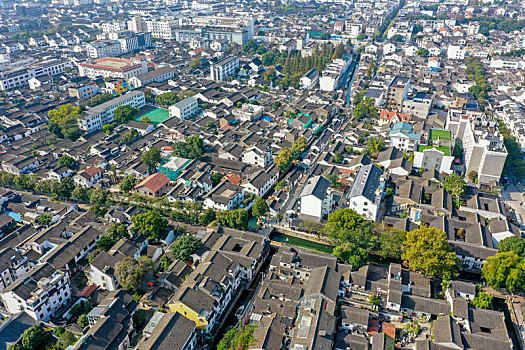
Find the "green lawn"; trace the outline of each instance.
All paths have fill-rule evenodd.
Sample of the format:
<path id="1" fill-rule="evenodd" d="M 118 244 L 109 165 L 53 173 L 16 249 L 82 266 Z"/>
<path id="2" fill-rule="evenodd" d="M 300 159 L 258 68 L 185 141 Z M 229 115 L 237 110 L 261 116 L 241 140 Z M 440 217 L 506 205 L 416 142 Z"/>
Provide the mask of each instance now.
<path id="1" fill-rule="evenodd" d="M 441 146 L 423 145 L 418 145 L 417 151 L 419 152 L 423 152 L 425 150 L 435 148 L 440 151 L 444 153 L 445 156 L 450 156 L 450 148 L 446 146 Z"/>
<path id="2" fill-rule="evenodd" d="M 156 125 L 168 119 L 169 119 L 169 111 L 166 109 L 157 108 L 153 108 L 141 113 L 140 113 L 135 117 L 135 121 L 140 121 L 142 117 L 146 116 L 150 119 L 152 123 Z"/>
<path id="3" fill-rule="evenodd" d="M 451 138 L 451 134 L 449 130 L 431 129 L 430 132 L 430 139 L 434 141 L 438 140 L 440 138 L 445 139 L 449 139 Z"/>

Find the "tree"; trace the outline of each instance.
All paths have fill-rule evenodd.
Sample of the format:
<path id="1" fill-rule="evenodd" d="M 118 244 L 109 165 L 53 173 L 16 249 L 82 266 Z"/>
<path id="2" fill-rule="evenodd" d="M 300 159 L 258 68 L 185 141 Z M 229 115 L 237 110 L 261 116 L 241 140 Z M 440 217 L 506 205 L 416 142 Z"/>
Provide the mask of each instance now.
<path id="1" fill-rule="evenodd" d="M 102 127 L 102 131 L 106 134 L 108 135 L 112 134 L 115 128 L 115 125 L 112 123 L 108 124 L 104 124 Z"/>
<path id="2" fill-rule="evenodd" d="M 340 164 L 343 162 L 344 158 L 342 154 L 340 153 L 336 153 L 334 156 L 334 162 Z"/>
<path id="3" fill-rule="evenodd" d="M 384 149 L 385 145 L 384 141 L 382 137 L 372 137 L 368 139 L 368 149 L 371 153 L 375 153 L 380 152 Z"/>
<path id="4" fill-rule="evenodd" d="M 373 293 L 369 295 L 368 302 L 372 305 L 374 309 L 377 309 L 379 307 L 380 303 L 380 299 L 377 294 Z"/>
<path id="5" fill-rule="evenodd" d="M 358 120 L 368 119 L 376 117 L 378 113 L 376 108 L 374 106 L 374 100 L 370 97 L 366 97 L 357 104 L 353 111 L 353 116 Z"/>
<path id="6" fill-rule="evenodd" d="M 463 194 L 466 187 L 466 184 L 462 177 L 457 174 L 453 173 L 454 174 L 447 175 L 445 178 L 443 185 L 444 189 L 451 194 L 457 199 L 461 197 Z"/>
<path id="7" fill-rule="evenodd" d="M 89 202 L 90 196 L 90 190 L 87 188 L 80 186 L 76 186 L 72 192 L 71 193 L 71 198 L 80 202 Z"/>
<path id="8" fill-rule="evenodd" d="M 253 334 L 255 330 L 255 326 L 251 325 L 247 325 L 240 329 L 236 327 L 231 326 L 220 341 L 217 346 L 217 350 L 246 350 L 253 344 L 255 340 Z"/>
<path id="9" fill-rule="evenodd" d="M 24 350 L 35 350 L 41 348 L 46 338 L 45 331 L 41 323 L 31 327 L 24 332 L 21 337 L 21 343 Z"/>
<path id="10" fill-rule="evenodd" d="M 74 166 L 76 162 L 76 160 L 70 156 L 64 155 L 59 158 L 58 163 L 59 166 L 64 166 L 68 168 L 70 168 Z"/>
<path id="11" fill-rule="evenodd" d="M 361 237 L 363 238 L 369 235 L 371 231 L 371 223 L 352 209 L 344 208 L 345 209 L 340 209 L 333 212 L 328 216 L 328 221 L 325 227 L 325 232 L 330 240 L 335 244 L 339 244 L 351 240 L 355 237 Z"/>
<path id="12" fill-rule="evenodd" d="M 291 149 L 287 148 L 283 148 L 275 158 L 275 162 L 277 166 L 281 172 L 285 172 L 291 165 L 294 159 L 294 155 Z"/>
<path id="13" fill-rule="evenodd" d="M 127 122 L 133 119 L 133 118 L 139 111 L 140 110 L 130 105 L 121 105 L 123 106 L 118 106 L 114 112 L 114 119 L 117 123 L 122 124 Z"/>
<path id="14" fill-rule="evenodd" d="M 407 232 L 403 230 L 400 230 L 392 228 L 384 231 L 379 235 L 378 240 L 378 254 L 383 258 L 389 258 L 400 259 L 402 255 L 403 249 L 402 249 L 406 239 Z"/>
<path id="15" fill-rule="evenodd" d="M 87 106 L 92 107 L 94 107 L 110 100 L 114 98 L 114 95 L 110 93 L 104 93 L 102 94 L 98 94 L 93 97 L 87 102 Z"/>
<path id="16" fill-rule="evenodd" d="M 525 239 L 522 238 L 517 236 L 512 236 L 504 238 L 502 241 L 499 242 L 497 247 L 500 252 L 507 252 L 511 251 L 515 253 L 519 256 L 521 257 L 525 257 Z"/>
<path id="17" fill-rule="evenodd" d="M 144 116 L 140 118 L 140 121 L 143 123 L 151 123 L 151 121 L 149 117 L 145 116 Z"/>
<path id="18" fill-rule="evenodd" d="M 204 153 L 204 143 L 202 139 L 198 135 L 194 135 L 189 137 L 183 142 L 177 142 L 174 146 L 173 155 L 178 157 L 190 159 L 199 159 Z"/>
<path id="19" fill-rule="evenodd" d="M 87 315 L 85 314 L 81 314 L 83 315 L 80 315 L 77 321 L 78 326 L 82 328 L 82 329 L 88 326 L 89 324 L 89 320 Z"/>
<path id="20" fill-rule="evenodd" d="M 323 233 L 324 229 L 325 228 L 323 224 L 314 220 L 307 219 L 303 219 L 299 224 L 299 227 L 304 230 L 310 233 L 319 234 Z"/>
<path id="21" fill-rule="evenodd" d="M 180 100 L 179 96 L 175 93 L 167 92 L 169 93 L 166 93 L 160 94 L 155 97 L 155 100 L 159 105 L 164 106 L 170 106 L 176 104 Z"/>
<path id="22" fill-rule="evenodd" d="M 487 284 L 495 288 L 506 287 L 510 292 L 514 292 L 516 290 L 525 288 L 525 261 L 513 251 L 509 251 L 507 252 L 499 252 L 494 256 L 488 257 L 482 268 L 482 274 Z"/>
<path id="23" fill-rule="evenodd" d="M 120 188 L 123 192 L 127 192 L 131 191 L 134 187 L 136 183 L 136 178 L 134 174 L 130 174 L 126 176 L 125 176 L 120 185 Z"/>
<path id="24" fill-rule="evenodd" d="M 107 209 L 98 204 L 99 203 L 95 204 L 89 208 L 89 212 L 93 213 L 96 216 L 100 218 L 104 217 L 107 212 Z"/>
<path id="25" fill-rule="evenodd" d="M 108 192 L 100 188 L 91 191 L 90 198 L 90 203 L 93 204 L 105 205 L 107 201 L 108 196 Z"/>
<path id="26" fill-rule="evenodd" d="M 75 343 L 77 339 L 75 335 L 71 331 L 67 330 L 66 330 L 59 336 L 57 344 L 58 345 L 60 349 L 65 349 L 69 346 L 75 344 Z"/>
<path id="27" fill-rule="evenodd" d="M 301 152 L 306 148 L 307 142 L 306 138 L 302 136 L 297 139 L 296 139 L 292 145 L 292 151 L 296 154 Z"/>
<path id="28" fill-rule="evenodd" d="M 148 211 L 148 212 L 140 214 L 134 216 L 132 220 L 134 225 L 134 230 L 140 231 L 144 234 L 150 239 L 157 239 L 159 236 L 161 231 L 166 228 L 168 224 L 167 220 L 162 217 L 158 214 L 152 211 Z"/>
<path id="29" fill-rule="evenodd" d="M 121 239 L 129 237 L 128 227 L 119 223 L 113 223 L 105 232 L 106 236 L 102 237 L 97 243 L 97 247 L 106 251 L 110 249 L 113 245 Z"/>
<path id="30" fill-rule="evenodd" d="M 125 290 L 130 291 L 135 291 L 139 290 L 144 278 L 150 273 L 154 271 L 153 264 L 150 258 L 146 256 L 142 256 L 137 259 L 130 257 L 126 257 L 115 265 L 115 274 L 120 284 Z"/>
<path id="31" fill-rule="evenodd" d="M 140 136 L 139 132 L 135 129 L 130 129 L 128 132 L 123 135 L 123 141 L 124 143 L 128 143 L 134 140 Z"/>
<path id="32" fill-rule="evenodd" d="M 74 141 L 79 137 L 81 133 L 78 124 L 78 118 L 81 116 L 82 110 L 80 107 L 69 104 L 65 104 L 67 105 L 62 105 L 55 109 L 49 111 L 48 113 L 49 121 L 48 130 L 52 133 L 59 138 L 68 138 Z"/>
<path id="33" fill-rule="evenodd" d="M 468 177 L 472 182 L 476 183 L 478 178 L 478 174 L 475 170 L 471 170 L 473 171 L 469 172 Z"/>
<path id="34" fill-rule="evenodd" d="M 190 69 L 196 69 L 200 68 L 202 63 L 201 64 L 201 60 L 200 58 L 196 58 L 192 60 L 190 64 Z"/>
<path id="35" fill-rule="evenodd" d="M 423 57 L 428 57 L 430 53 L 429 52 L 426 48 L 421 48 L 416 51 L 416 55 Z"/>
<path id="36" fill-rule="evenodd" d="M 477 308 L 490 309 L 492 308 L 492 302 L 493 296 L 488 294 L 481 290 L 476 293 L 475 299 L 474 297 L 472 304 Z"/>
<path id="37" fill-rule="evenodd" d="M 455 253 L 451 251 L 445 232 L 435 228 L 423 226 L 419 229 L 407 232 L 406 239 L 401 257 L 410 268 L 426 275 L 449 279 L 457 274 L 459 263 Z"/>
<path id="38" fill-rule="evenodd" d="M 216 128 L 216 126 L 214 122 L 212 121 L 210 121 L 206 123 L 206 128 L 211 129 Z"/>
<path id="39" fill-rule="evenodd" d="M 339 188 L 340 186 L 339 180 L 339 176 L 335 174 L 325 174 L 327 175 L 323 176 L 331 182 L 331 187 L 334 188 Z"/>
<path id="40" fill-rule="evenodd" d="M 232 210 L 228 210 L 216 213 L 217 221 L 222 225 L 232 228 L 245 231 L 249 229 L 248 222 L 249 224 L 249 215 L 247 211 L 243 208 Z"/>
<path id="41" fill-rule="evenodd" d="M 41 225 L 46 226 L 50 224 L 52 219 L 49 215 L 43 214 L 42 213 L 38 219 L 38 221 Z"/>
<path id="42" fill-rule="evenodd" d="M 182 261 L 187 262 L 192 254 L 196 252 L 201 246 L 201 242 L 193 236 L 185 235 L 177 238 L 173 244 L 170 249 L 171 253 L 174 258 Z"/>
<path id="43" fill-rule="evenodd" d="M 332 255 L 336 256 L 342 262 L 350 264 L 355 267 L 359 267 L 365 264 L 368 258 L 368 248 L 356 242 L 347 241 L 337 246 L 333 249 Z"/>
<path id="44" fill-rule="evenodd" d="M 164 271 L 168 269 L 172 262 L 172 259 L 167 255 L 163 255 L 159 261 L 159 271 Z"/>
<path id="45" fill-rule="evenodd" d="M 279 213 L 276 215 L 276 218 L 279 224 L 280 223 L 281 223 L 284 218 L 283 214 Z"/>
<path id="46" fill-rule="evenodd" d="M 156 147 L 152 147 L 152 148 L 145 152 L 143 154 L 141 158 L 142 162 L 148 167 L 150 171 L 157 168 L 157 167 L 161 161 L 161 156 L 160 152 Z"/>
<path id="47" fill-rule="evenodd" d="M 269 210 L 269 208 L 268 204 L 265 199 L 261 197 L 257 197 L 254 201 L 254 203 L 252 207 L 252 213 L 254 217 L 259 218 L 260 218 L 268 214 Z"/>
<path id="48" fill-rule="evenodd" d="M 147 316 L 147 312 L 146 311 L 142 309 L 138 309 L 133 315 L 133 319 L 134 329 L 138 331 L 139 330 L 145 325 Z"/>

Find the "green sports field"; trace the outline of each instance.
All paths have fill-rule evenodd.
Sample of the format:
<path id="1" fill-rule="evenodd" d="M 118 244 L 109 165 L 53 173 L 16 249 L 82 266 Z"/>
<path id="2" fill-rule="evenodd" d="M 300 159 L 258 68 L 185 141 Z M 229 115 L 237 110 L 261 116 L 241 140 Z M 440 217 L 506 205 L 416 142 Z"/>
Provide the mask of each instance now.
<path id="1" fill-rule="evenodd" d="M 167 109 L 155 108 L 150 108 L 152 109 L 147 109 L 140 113 L 135 117 L 135 121 L 140 121 L 142 117 L 146 116 L 150 119 L 152 123 L 156 125 L 168 119 L 169 117 L 169 112 Z"/>

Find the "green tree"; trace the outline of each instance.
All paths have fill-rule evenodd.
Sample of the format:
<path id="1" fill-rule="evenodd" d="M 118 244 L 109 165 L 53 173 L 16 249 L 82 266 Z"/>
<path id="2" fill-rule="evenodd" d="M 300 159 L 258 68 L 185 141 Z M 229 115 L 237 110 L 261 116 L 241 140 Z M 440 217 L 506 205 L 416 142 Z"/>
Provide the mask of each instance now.
<path id="1" fill-rule="evenodd" d="M 249 221 L 249 215 L 247 211 L 243 208 L 232 210 L 228 210 L 216 213 L 217 221 L 222 225 L 232 228 L 245 231 L 249 229 L 248 225 Z"/>
<path id="2" fill-rule="evenodd" d="M 107 209 L 98 204 L 99 203 L 95 204 L 89 208 L 89 212 L 93 213 L 96 216 L 100 218 L 104 217 L 107 212 Z"/>
<path id="3" fill-rule="evenodd" d="M 150 258 L 146 256 L 142 256 L 137 259 L 130 257 L 126 257 L 115 265 L 115 275 L 121 286 L 127 291 L 135 291 L 139 290 L 144 278 L 150 273 L 154 272 L 153 264 Z"/>
<path id="4" fill-rule="evenodd" d="M 91 191 L 90 196 L 90 203 L 93 204 L 105 205 L 107 201 L 108 197 L 108 192 L 100 188 Z"/>
<path id="5" fill-rule="evenodd" d="M 76 186 L 73 190 L 71 194 L 71 198 L 80 202 L 89 202 L 90 198 L 90 190 L 81 186 Z"/>
<path id="6" fill-rule="evenodd" d="M 255 340 L 253 334 L 255 330 L 255 326 L 251 325 L 247 325 L 240 329 L 236 327 L 231 326 L 220 341 L 217 346 L 217 350 L 248 350 Z"/>
<path id="7" fill-rule="evenodd" d="M 423 57 L 428 57 L 430 53 L 429 52 L 426 48 L 421 48 L 416 51 L 416 55 Z"/>
<path id="8" fill-rule="evenodd" d="M 294 154 L 292 150 L 288 148 L 283 148 L 275 158 L 275 162 L 280 171 L 284 172 L 289 169 L 294 159 Z"/>
<path id="9" fill-rule="evenodd" d="M 148 212 L 140 214 L 135 215 L 132 220 L 134 225 L 134 230 L 140 231 L 144 234 L 150 239 L 156 239 L 160 236 L 160 232 L 167 227 L 168 223 L 164 218 L 152 211 L 148 211 Z"/>
<path id="10" fill-rule="evenodd" d="M 156 169 L 159 164 L 162 161 L 160 151 L 155 147 L 151 147 L 148 151 L 144 152 L 141 158 L 142 162 L 148 167 L 150 171 Z"/>
<path id="11" fill-rule="evenodd" d="M 377 109 L 374 106 L 374 100 L 370 97 L 366 97 L 357 104 L 353 111 L 353 115 L 356 119 L 360 121 L 361 120 L 373 118 L 377 117 L 378 113 Z"/>
<path id="12" fill-rule="evenodd" d="M 131 191 L 134 187 L 136 183 L 136 178 L 134 174 L 130 174 L 126 176 L 125 176 L 120 185 L 120 188 L 123 192 L 127 192 Z"/>
<path id="13" fill-rule="evenodd" d="M 342 262 L 350 264 L 355 267 L 359 267 L 366 264 L 369 255 L 367 247 L 355 242 L 348 241 L 341 244 L 337 246 L 333 249 L 332 255 L 336 256 Z"/>
<path id="14" fill-rule="evenodd" d="M 76 160 L 72 157 L 66 155 L 59 157 L 58 164 L 60 166 L 64 166 L 68 168 L 69 168 L 73 167 L 76 163 Z"/>
<path id="15" fill-rule="evenodd" d="M 212 129 L 216 128 L 216 124 L 212 121 L 210 121 L 206 123 L 206 128 L 211 129 Z"/>
<path id="16" fill-rule="evenodd" d="M 112 123 L 108 124 L 104 124 L 102 127 L 102 130 L 105 134 L 110 135 L 112 134 L 115 128 L 115 125 Z"/>
<path id="17" fill-rule="evenodd" d="M 334 156 L 334 162 L 340 164 L 343 162 L 344 158 L 342 154 L 340 153 L 336 153 Z"/>
<path id="18" fill-rule="evenodd" d="M 138 309 L 133 315 L 133 319 L 134 329 L 138 331 L 139 330 L 145 325 L 147 316 L 147 312 L 144 310 L 142 309 Z"/>
<path id="19" fill-rule="evenodd" d="M 525 288 L 525 261 L 513 251 L 509 251 L 507 252 L 499 252 L 494 256 L 488 257 L 485 264 L 483 265 L 482 270 L 483 276 L 487 284 L 495 288 L 499 288 L 506 287 L 510 292 L 514 292 L 516 290 Z"/>
<path id="20" fill-rule="evenodd" d="M 305 137 L 303 136 L 302 136 L 297 139 L 296 139 L 292 145 L 292 151 L 295 153 L 293 154 L 297 154 L 305 150 L 307 145 L 307 141 Z"/>
<path id="21" fill-rule="evenodd" d="M 420 229 L 407 232 L 406 239 L 403 249 L 402 258 L 408 265 L 412 269 L 429 276 L 434 276 L 442 278 L 450 278 L 456 275 L 458 271 L 459 263 L 455 253 L 451 251 L 445 232 L 435 228 L 422 226 Z"/>
<path id="22" fill-rule="evenodd" d="M 463 194 L 466 187 L 466 184 L 463 178 L 457 174 L 454 173 L 446 176 L 443 184 L 443 188 L 458 200 Z"/>
<path id="23" fill-rule="evenodd" d="M 487 309 L 491 309 L 492 307 L 492 302 L 493 296 L 486 293 L 481 290 L 476 293 L 475 299 L 474 297 L 472 304 L 477 308 Z"/>
<path id="24" fill-rule="evenodd" d="M 521 257 L 525 257 L 525 239 L 522 238 L 517 236 L 511 236 L 505 238 L 501 241 L 498 243 L 497 247 L 500 252 L 507 252 L 511 251 L 515 253 Z"/>
<path id="25" fill-rule="evenodd" d="M 87 315 L 85 314 L 81 314 L 83 315 L 80 315 L 77 321 L 78 326 L 82 328 L 84 328 L 88 326 L 89 324 L 89 320 Z"/>
<path id="26" fill-rule="evenodd" d="M 39 223 L 44 226 L 46 226 L 50 224 L 52 219 L 49 215 L 43 214 L 42 213 L 38 219 L 38 223 Z"/>
<path id="27" fill-rule="evenodd" d="M 323 233 L 324 229 L 325 228 L 323 224 L 314 220 L 307 219 L 303 219 L 299 224 L 299 227 L 304 230 L 310 233 L 319 234 Z"/>
<path id="28" fill-rule="evenodd" d="M 190 159 L 199 159 L 204 153 L 204 143 L 202 139 L 198 135 L 194 135 L 189 137 L 183 142 L 177 142 L 174 146 L 173 155 L 178 157 Z"/>
<path id="29" fill-rule="evenodd" d="M 348 241 L 356 241 L 352 238 L 364 238 L 370 235 L 371 231 L 371 223 L 352 209 L 344 208 L 345 209 L 340 209 L 333 212 L 328 216 L 328 221 L 325 227 L 325 232 L 330 240 L 335 244 L 339 244 Z"/>
<path id="30" fill-rule="evenodd" d="M 381 233 L 378 237 L 378 254 L 383 258 L 389 258 L 400 259 L 402 255 L 403 249 L 403 244 L 405 243 L 407 232 L 403 230 L 393 229 L 388 229 Z"/>
<path id="31" fill-rule="evenodd" d="M 188 89 L 186 90 L 184 90 L 179 93 L 178 96 L 179 99 L 182 100 L 186 98 L 191 97 L 197 94 L 195 93 L 197 92 Z"/>
<path id="32" fill-rule="evenodd" d="M 368 149 L 371 153 L 375 153 L 380 152 L 385 148 L 385 144 L 383 138 L 381 137 L 372 137 L 368 139 Z"/>
<path id="33" fill-rule="evenodd" d="M 114 95 L 110 93 L 104 93 L 102 94 L 98 94 L 93 97 L 87 102 L 87 106 L 92 107 L 94 107 L 110 100 L 114 98 Z"/>
<path id="34" fill-rule="evenodd" d="M 265 199 L 261 197 L 257 197 L 254 201 L 252 208 L 252 212 L 253 216 L 260 219 L 262 217 L 267 215 L 269 211 L 269 207 L 268 204 Z"/>
<path id="35" fill-rule="evenodd" d="M 140 121 L 143 123 L 151 123 L 151 119 L 149 117 L 145 116 L 144 116 L 140 118 Z"/>
<path id="36" fill-rule="evenodd" d="M 67 330 L 66 330 L 59 336 L 57 344 L 60 349 L 65 349 L 69 346 L 75 344 L 75 343 L 77 339 L 75 335 L 71 331 Z"/>
<path id="37" fill-rule="evenodd" d="M 130 129 L 128 132 L 123 135 L 123 141 L 124 143 L 128 143 L 134 140 L 140 136 L 139 132 L 135 129 Z"/>
<path id="38" fill-rule="evenodd" d="M 190 256 L 194 253 L 201 247 L 201 243 L 198 239 L 193 236 L 185 235 L 178 237 L 170 248 L 172 256 L 176 259 L 181 260 L 185 262 L 189 260 Z"/>
<path id="39" fill-rule="evenodd" d="M 163 106 L 170 106 L 176 104 L 180 100 L 178 94 L 169 92 L 167 93 L 160 94 L 155 97 L 156 102 L 160 105 Z"/>
<path id="40" fill-rule="evenodd" d="M 172 259 L 167 255 L 163 255 L 159 261 L 159 269 L 160 271 L 164 271 L 168 269 L 172 262 Z"/>
<path id="41" fill-rule="evenodd" d="M 199 219 L 199 223 L 203 225 L 208 225 L 213 222 L 216 218 L 216 214 L 214 210 L 210 208 L 208 209 L 207 209 L 202 213 L 200 214 Z"/>
<path id="42" fill-rule="evenodd" d="M 476 183 L 478 178 L 478 174 L 475 170 L 471 170 L 473 171 L 469 172 L 468 177 L 471 181 Z"/>
<path id="43" fill-rule="evenodd" d="M 67 105 L 62 105 L 55 109 L 48 111 L 49 123 L 48 128 L 51 133 L 55 134 L 56 137 L 61 138 L 68 138 L 74 141 L 79 137 L 81 133 L 78 124 L 78 119 L 81 115 L 82 110 L 80 107 L 71 105 L 72 104 L 65 104 Z"/>
<path id="44" fill-rule="evenodd" d="M 43 345 L 47 337 L 46 336 L 45 331 L 41 323 L 31 327 L 24 332 L 21 337 L 21 343 L 24 350 L 33 350 L 40 349 Z"/>
<path id="45" fill-rule="evenodd" d="M 196 58 L 192 60 L 190 64 L 190 69 L 197 69 L 201 67 L 201 62 L 200 58 Z"/>
<path id="46" fill-rule="evenodd" d="M 138 109 L 130 105 L 121 105 L 123 106 L 118 106 L 114 112 L 114 119 L 117 123 L 122 124 L 127 122 L 133 119 L 133 118 L 139 111 Z"/>

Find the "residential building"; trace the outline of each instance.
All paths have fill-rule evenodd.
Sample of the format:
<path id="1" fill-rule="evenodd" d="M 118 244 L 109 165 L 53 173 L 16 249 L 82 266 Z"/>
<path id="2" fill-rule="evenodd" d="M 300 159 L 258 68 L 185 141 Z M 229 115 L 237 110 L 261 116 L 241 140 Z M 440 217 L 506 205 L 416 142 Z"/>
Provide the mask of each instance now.
<path id="1" fill-rule="evenodd" d="M 135 192 L 140 195 L 154 198 L 159 197 L 165 194 L 168 188 L 170 183 L 170 179 L 165 175 L 161 173 L 155 173 L 143 180 L 134 187 Z"/>
<path id="2" fill-rule="evenodd" d="M 86 45 L 86 50 L 89 57 L 92 58 L 115 57 L 119 56 L 123 53 L 121 47 L 120 42 L 112 40 L 101 40 L 99 41 L 91 42 Z"/>
<path id="3" fill-rule="evenodd" d="M 299 197 L 300 213 L 302 217 L 313 219 L 317 221 L 320 221 L 328 216 L 331 211 L 334 204 L 333 197 L 333 193 L 331 187 L 331 182 L 323 176 L 316 176 L 309 178 Z"/>
<path id="4" fill-rule="evenodd" d="M 319 72 L 314 68 L 313 68 L 304 75 L 300 80 L 300 84 L 302 89 L 309 89 L 307 90 L 313 89 L 317 87 L 319 83 Z"/>
<path id="5" fill-rule="evenodd" d="M 43 61 L 25 66 L 15 68 L 0 72 L 0 90 L 6 90 L 26 85 L 32 78 L 36 78 L 44 76 L 53 76 L 61 74 L 68 68 L 72 67 L 72 62 L 58 59 L 51 59 L 49 60 Z"/>
<path id="6" fill-rule="evenodd" d="M 348 198 L 349 202 L 349 208 L 364 216 L 372 221 L 376 221 L 381 218 L 379 216 L 379 211 L 384 194 L 385 184 L 385 177 L 382 170 L 374 164 L 370 164 L 361 167 L 358 172 L 353 184 Z"/>
<path id="7" fill-rule="evenodd" d="M 135 89 L 143 86 L 153 82 L 159 83 L 164 82 L 174 77 L 174 69 L 168 66 L 167 67 L 161 68 L 154 70 L 132 77 L 128 80 L 129 84 Z"/>
<path id="8" fill-rule="evenodd" d="M 182 120 L 188 119 L 198 114 L 199 113 L 198 102 L 195 97 L 188 97 L 181 101 L 180 101 L 173 105 L 169 107 L 169 111 L 170 117 L 174 117 L 178 118 Z"/>
<path id="9" fill-rule="evenodd" d="M 239 68 L 239 61 L 238 57 L 234 56 L 230 56 L 211 64 L 210 69 L 210 79 L 216 81 L 223 81 L 230 77 L 234 75 Z"/>
<path id="10" fill-rule="evenodd" d="M 80 76 L 86 76 L 92 79 L 99 77 L 99 76 L 104 77 L 129 79 L 129 78 L 146 73 L 148 71 L 147 62 L 144 60 L 136 62 L 137 61 L 114 58 L 101 58 L 95 60 L 77 64 Z"/>

